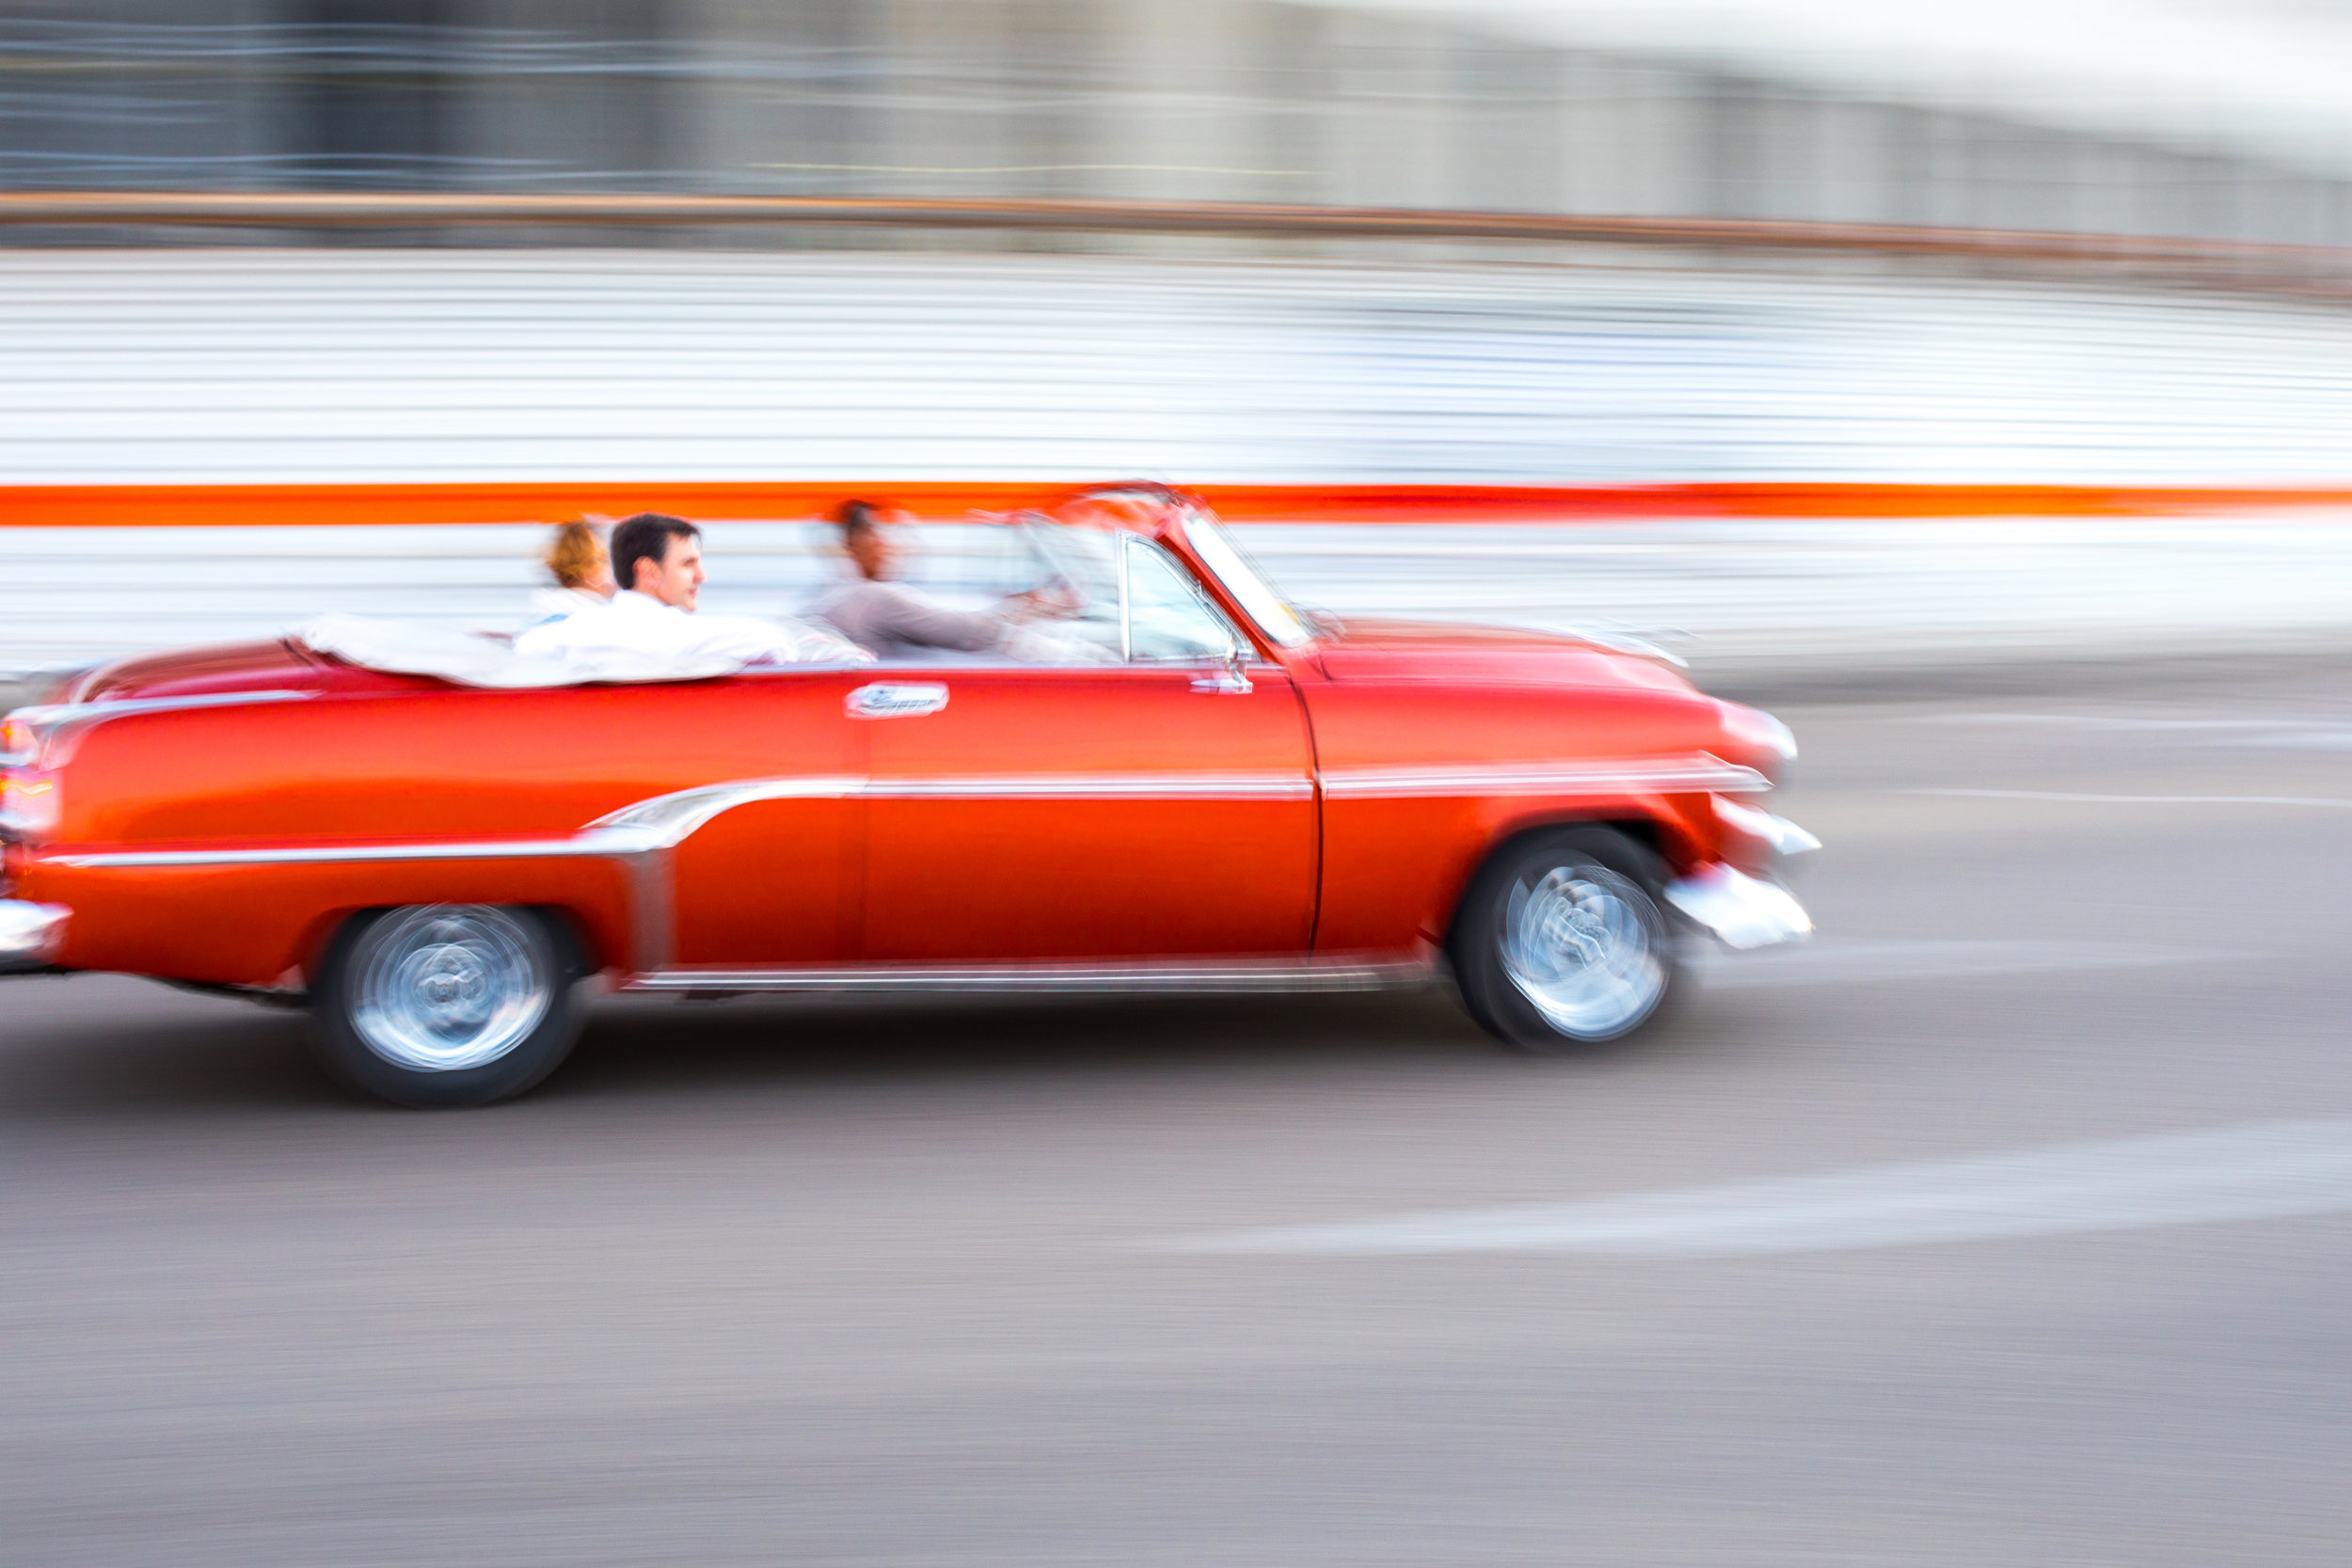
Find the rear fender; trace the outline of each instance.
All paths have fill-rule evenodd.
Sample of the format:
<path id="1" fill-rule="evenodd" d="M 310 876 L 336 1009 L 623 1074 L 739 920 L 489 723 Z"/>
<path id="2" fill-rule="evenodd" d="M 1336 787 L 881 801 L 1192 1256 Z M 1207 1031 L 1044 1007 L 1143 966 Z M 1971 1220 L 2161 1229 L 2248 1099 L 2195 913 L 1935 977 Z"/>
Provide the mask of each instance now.
<path id="1" fill-rule="evenodd" d="M 24 896 L 65 905 L 75 911 L 56 961 L 70 968 L 115 971 L 223 984 L 280 989 L 304 982 L 315 971 L 334 933 L 354 915 L 369 909 L 444 903 L 515 905 L 560 910 L 585 964 L 625 966 L 635 948 L 630 868 L 611 859 L 583 858 L 520 862 L 379 863 L 358 868 L 330 864 L 213 867 L 76 868 L 36 858 L 23 867 Z"/>

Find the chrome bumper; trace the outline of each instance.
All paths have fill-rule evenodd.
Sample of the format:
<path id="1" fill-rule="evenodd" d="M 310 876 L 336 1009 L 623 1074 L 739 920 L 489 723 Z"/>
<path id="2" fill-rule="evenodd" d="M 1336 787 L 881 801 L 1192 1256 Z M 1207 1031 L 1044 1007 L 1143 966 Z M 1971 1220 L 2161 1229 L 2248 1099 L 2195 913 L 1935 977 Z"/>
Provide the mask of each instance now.
<path id="1" fill-rule="evenodd" d="M 1664 896 L 1678 911 L 1734 949 L 1756 948 L 1803 938 L 1812 933 L 1812 922 L 1804 910 L 1786 888 L 1719 863 L 1668 885 Z"/>
<path id="2" fill-rule="evenodd" d="M 1822 847 L 1820 839 L 1791 821 L 1719 796 L 1713 800 L 1717 816 L 1728 829 L 1756 842 L 1775 861 L 1818 850 Z"/>
<path id="3" fill-rule="evenodd" d="M 65 926 L 71 912 L 65 906 L 0 899 L 0 974 L 46 967 L 60 948 Z"/>

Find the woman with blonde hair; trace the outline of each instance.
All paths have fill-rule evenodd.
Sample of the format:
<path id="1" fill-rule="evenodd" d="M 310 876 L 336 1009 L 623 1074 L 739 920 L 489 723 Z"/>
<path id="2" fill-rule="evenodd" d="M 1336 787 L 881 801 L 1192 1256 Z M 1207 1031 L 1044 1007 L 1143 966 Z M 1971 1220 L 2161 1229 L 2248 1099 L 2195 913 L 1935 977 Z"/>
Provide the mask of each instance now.
<path id="1" fill-rule="evenodd" d="M 533 595 L 532 604 L 540 618 L 534 625 L 561 619 L 581 609 L 603 606 L 616 591 L 606 546 L 596 528 L 609 519 L 590 515 L 557 525 L 543 562 L 557 586 L 540 590 Z"/>

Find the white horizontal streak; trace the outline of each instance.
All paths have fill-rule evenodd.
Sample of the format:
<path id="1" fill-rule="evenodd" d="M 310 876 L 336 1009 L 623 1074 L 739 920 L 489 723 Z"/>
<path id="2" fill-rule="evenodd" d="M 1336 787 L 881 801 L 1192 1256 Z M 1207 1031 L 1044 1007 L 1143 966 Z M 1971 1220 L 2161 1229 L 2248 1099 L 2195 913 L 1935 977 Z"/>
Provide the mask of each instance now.
<path id="1" fill-rule="evenodd" d="M 1796 276 L 1758 269 L 1149 261 L 1135 258 L 718 256 L 538 252 L 489 270 L 469 254 L 368 251 L 129 254 L 72 270 L 39 253 L 0 259 L 0 340 L 12 372 L 0 386 L 0 483 L 585 480 L 1095 476 L 1149 470 L 1212 482 L 1992 478 L 2006 482 L 2122 483 L 2339 482 L 2352 388 L 2345 322 L 2319 309 L 2200 296 L 1980 280 Z"/>
<path id="2" fill-rule="evenodd" d="M 2246 795 L 2158 795 L 1959 787 L 1913 789 L 1906 793 L 1946 797 L 2091 803 L 2225 805 L 2254 805 L 2341 810 L 2352 810 L 2352 799 L 2336 798 Z"/>
<path id="3" fill-rule="evenodd" d="M 1711 991 L 2060 973 L 2109 968 L 2186 966 L 2246 961 L 2258 956 L 2217 947 L 2060 939 L 1883 940 L 1834 938 L 1731 955 L 1699 949 L 1698 973 L 1703 990 Z"/>
<path id="4" fill-rule="evenodd" d="M 1587 1200 L 1455 1211 L 1359 1223 L 1266 1228 L 1163 1242 L 1155 1248 L 1182 1252 L 1381 1256 L 1518 1252 L 1660 1258 L 1706 1258 L 1835 1250 L 2352 1212 L 2352 1120 L 2271 1122 L 2206 1132 L 2074 1145 L 2022 1153 L 1901 1164 Z"/>
<path id="5" fill-rule="evenodd" d="M 1632 524 L 1245 525 L 1235 531 L 1270 574 L 1298 599 L 1349 616 L 1403 616 L 1636 635 L 1673 645 L 1715 671 L 1743 664 L 1835 670 L 2110 649 L 2340 645 L 2352 623 L 2352 509 L 2285 519 L 2247 515 L 2210 520 L 1664 520 Z M 524 625 L 543 530 L 501 525 L 333 526 L 269 528 L 0 528 L 0 673 L 116 656 L 130 650 L 279 635 L 323 611 L 342 610 L 460 631 Z M 832 583 L 837 569 L 820 531 L 803 522 L 713 523 L 706 535 L 715 576 L 703 605 L 717 614 L 793 613 Z M 1002 591 L 999 550 L 985 529 L 925 523 L 918 586 L 981 603 Z"/>

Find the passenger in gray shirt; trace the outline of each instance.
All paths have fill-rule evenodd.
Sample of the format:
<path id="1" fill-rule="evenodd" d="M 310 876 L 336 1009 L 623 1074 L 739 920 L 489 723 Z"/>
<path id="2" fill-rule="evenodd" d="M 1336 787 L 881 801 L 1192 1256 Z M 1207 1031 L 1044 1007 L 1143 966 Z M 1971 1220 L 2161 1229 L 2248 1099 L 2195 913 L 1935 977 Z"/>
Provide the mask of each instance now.
<path id="1" fill-rule="evenodd" d="M 908 514 L 885 503 L 850 499 L 836 505 L 827 515 L 841 531 L 842 546 L 859 577 L 817 599 L 808 611 L 877 657 L 892 657 L 922 647 L 1001 653 L 1011 658 L 1043 662 L 1101 657 L 1021 626 L 1015 613 L 1020 606 L 1039 609 L 1026 594 L 1006 602 L 1014 610 L 965 611 L 949 608 L 894 579 L 900 550 L 890 531 L 912 521 Z"/>

